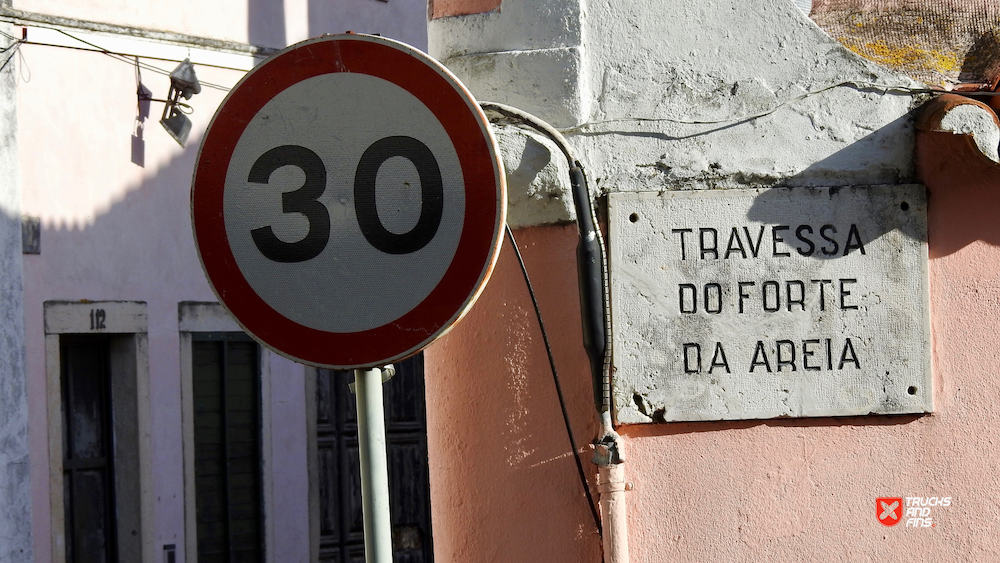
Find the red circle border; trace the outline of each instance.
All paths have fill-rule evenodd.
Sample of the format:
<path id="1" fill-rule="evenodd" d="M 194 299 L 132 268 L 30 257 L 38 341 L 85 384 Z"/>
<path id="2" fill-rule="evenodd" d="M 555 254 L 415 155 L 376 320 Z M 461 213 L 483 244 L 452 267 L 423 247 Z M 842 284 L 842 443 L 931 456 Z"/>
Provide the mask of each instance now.
<path id="1" fill-rule="evenodd" d="M 255 68 L 228 94 L 206 132 L 195 168 L 191 197 L 193 234 L 203 268 L 216 296 L 248 333 L 283 356 L 315 366 L 342 369 L 369 367 L 400 360 L 418 352 L 444 333 L 467 312 L 487 282 L 499 252 L 506 200 L 502 165 L 486 121 L 475 100 L 453 76 L 436 61 L 403 44 L 373 36 L 351 35 L 318 38 L 290 47 Z M 466 203 L 461 237 L 452 262 L 439 283 L 421 303 L 398 319 L 379 327 L 357 333 L 334 333 L 306 327 L 281 315 L 254 291 L 238 267 L 225 232 L 223 202 L 225 181 L 233 151 L 248 124 L 264 105 L 288 87 L 311 77 L 336 72 L 362 73 L 390 81 L 417 97 L 443 125 L 457 152 L 465 183 Z M 372 276 L 402 275 L 406 273 L 372 272 Z"/>

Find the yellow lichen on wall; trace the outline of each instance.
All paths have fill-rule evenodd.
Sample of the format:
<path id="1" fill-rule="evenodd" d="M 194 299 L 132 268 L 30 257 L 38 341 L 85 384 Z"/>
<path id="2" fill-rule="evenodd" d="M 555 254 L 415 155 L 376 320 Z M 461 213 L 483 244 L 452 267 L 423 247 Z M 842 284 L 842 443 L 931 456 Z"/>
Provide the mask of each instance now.
<path id="1" fill-rule="evenodd" d="M 911 45 L 890 45 L 881 40 L 863 43 L 855 39 L 846 37 L 839 37 L 838 41 L 857 54 L 887 67 L 904 71 L 915 71 L 930 70 L 945 74 L 961 71 L 962 61 L 957 53 L 950 51 L 932 49 Z"/>
<path id="2" fill-rule="evenodd" d="M 943 0 L 814 0 L 810 17 L 822 28 L 846 47 L 858 55 L 932 85 L 943 86 L 966 84 L 976 87 L 992 87 L 1000 76 L 1000 3 L 995 0 L 966 0 L 959 2 L 947 2 Z"/>

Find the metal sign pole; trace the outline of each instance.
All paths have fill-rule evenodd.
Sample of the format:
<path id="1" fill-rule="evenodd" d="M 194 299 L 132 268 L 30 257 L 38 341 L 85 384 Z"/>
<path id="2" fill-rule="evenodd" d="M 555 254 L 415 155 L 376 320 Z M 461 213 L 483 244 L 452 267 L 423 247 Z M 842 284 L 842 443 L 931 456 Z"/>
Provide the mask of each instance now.
<path id="1" fill-rule="evenodd" d="M 389 494 L 383 396 L 382 392 L 383 376 L 381 368 L 369 370 L 355 370 L 355 384 L 361 477 L 366 563 L 392 563 L 392 551 Z"/>

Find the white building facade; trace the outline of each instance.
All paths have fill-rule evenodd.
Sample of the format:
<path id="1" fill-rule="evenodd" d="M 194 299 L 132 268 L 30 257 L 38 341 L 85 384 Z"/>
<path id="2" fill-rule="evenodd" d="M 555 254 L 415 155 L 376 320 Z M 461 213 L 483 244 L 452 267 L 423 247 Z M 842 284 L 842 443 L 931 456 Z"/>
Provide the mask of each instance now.
<path id="1" fill-rule="evenodd" d="M 225 550 L 256 561 L 303 562 L 318 558 L 316 490 L 309 491 L 316 454 L 307 436 L 315 425 L 314 384 L 304 368 L 241 338 L 239 328 L 220 308 L 201 271 L 190 228 L 190 181 L 202 134 L 224 96 L 248 70 L 278 49 L 319 34 L 352 31 L 380 34 L 426 48 L 426 4 L 418 1 L 349 0 L 342 2 L 243 0 L 210 3 L 100 2 L 5 2 L 0 11 L 4 35 L 2 165 L 7 177 L 0 195 L 2 201 L 3 377 L 0 465 L 0 562 L 63 561 L 75 551 L 77 560 L 194 561 L 199 550 L 197 504 L 199 491 L 212 488 L 204 479 L 204 428 L 219 422 L 200 415 L 213 390 L 199 388 L 197 372 L 210 364 L 229 386 L 228 405 L 214 415 L 233 430 L 222 438 L 228 464 L 218 459 L 230 496 L 240 495 L 241 464 L 254 466 L 247 503 L 229 502 Z M 158 123 L 170 88 L 169 73 L 185 58 L 192 62 L 203 90 L 188 101 L 193 129 L 182 148 Z M 242 447 L 255 451 L 241 461 L 234 452 Z M 250 432 L 243 444 L 233 432 Z M 249 521 L 233 513 L 250 510 Z"/>

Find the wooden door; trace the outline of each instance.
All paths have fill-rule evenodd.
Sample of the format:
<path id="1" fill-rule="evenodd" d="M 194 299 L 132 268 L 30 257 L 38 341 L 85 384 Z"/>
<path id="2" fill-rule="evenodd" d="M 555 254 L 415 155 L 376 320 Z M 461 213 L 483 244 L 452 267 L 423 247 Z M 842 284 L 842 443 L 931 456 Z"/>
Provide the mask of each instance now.
<path id="1" fill-rule="evenodd" d="M 195 450 L 195 480 L 198 563 L 259 563 L 265 560 L 262 528 L 263 514 L 261 506 L 260 395 L 259 349 L 256 343 L 243 333 L 197 333 L 192 341 Z"/>
<path id="2" fill-rule="evenodd" d="M 354 379 L 354 373 L 319 370 L 317 385 L 317 430 L 320 521 L 320 563 L 364 563 L 364 543 L 355 398 L 348 386 Z M 422 354 L 396 364 L 396 376 L 382 387 L 385 404 L 394 563 L 431 563 L 433 559 L 431 531 Z"/>
<path id="3" fill-rule="evenodd" d="M 66 563 L 114 563 L 118 561 L 116 534 L 114 460 L 109 342 L 105 337 L 63 336 L 60 343 L 64 498 Z"/>

